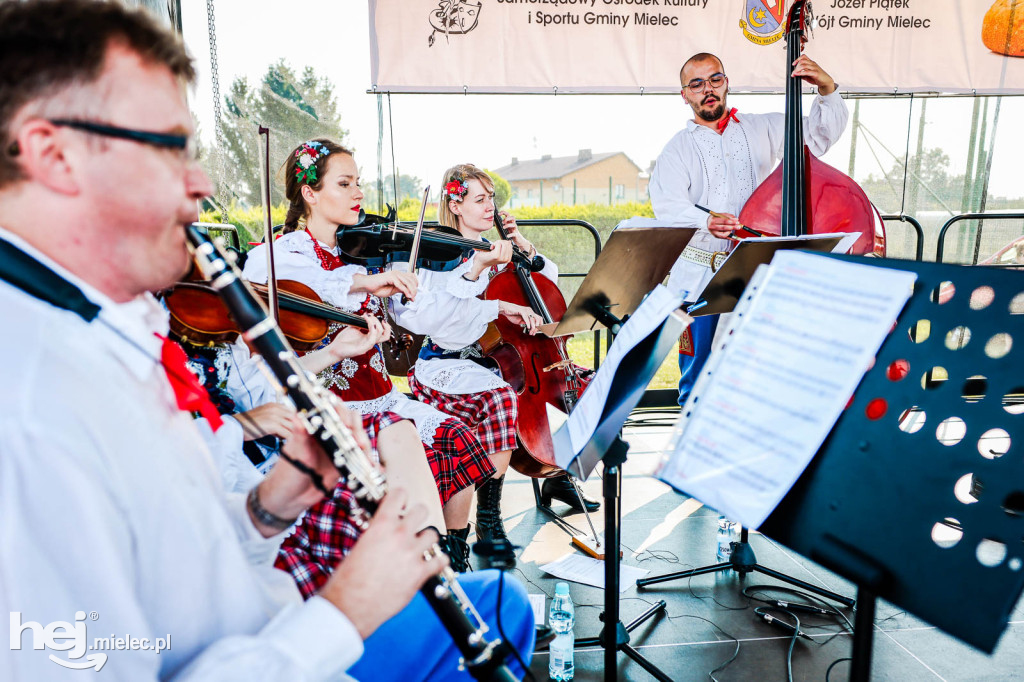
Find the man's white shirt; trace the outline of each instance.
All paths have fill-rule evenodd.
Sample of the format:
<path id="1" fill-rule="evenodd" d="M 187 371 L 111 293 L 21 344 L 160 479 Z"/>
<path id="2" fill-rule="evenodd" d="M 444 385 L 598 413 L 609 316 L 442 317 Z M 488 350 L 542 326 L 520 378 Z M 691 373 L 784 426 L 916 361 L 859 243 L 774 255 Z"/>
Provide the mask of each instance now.
<path id="1" fill-rule="evenodd" d="M 656 161 L 648 189 L 656 219 L 683 226 L 700 228 L 689 245 L 707 252 L 732 250 L 734 244 L 730 240 L 716 238 L 707 230 L 708 214 L 694 206 L 699 204 L 713 211 L 737 215 L 754 190 L 766 179 L 782 156 L 784 147 L 785 117 L 783 113 L 751 114 L 737 112 L 738 121 L 732 121 L 721 134 L 691 120 L 666 145 Z M 809 115 L 803 121 L 804 140 L 813 155 L 820 156 L 841 136 L 848 119 L 848 109 L 838 90 L 827 96 L 815 96 Z M 669 288 L 691 302 L 713 275 L 709 268 L 680 258 L 673 267 L 668 280 Z"/>
<path id="2" fill-rule="evenodd" d="M 303 603 L 290 576 L 271 567 L 282 536 L 263 538 L 250 522 L 242 495 L 224 496 L 217 471 L 190 415 L 178 409 L 159 359 L 161 342 L 153 332 L 167 333 L 166 312 L 148 295 L 120 305 L 114 303 L 2 228 L 0 235 L 78 286 L 102 310 L 91 324 L 73 312 L 57 309 L 0 280 L 0 316 L 7 330 L 0 338 L 0 512 L 0 613 L 19 612 L 22 623 L 73 622 L 77 610 L 97 615 L 86 622 L 90 646 L 97 637 L 157 638 L 172 635 L 168 651 L 107 651 L 104 680 L 306 680 L 336 678 L 362 654 L 362 642 L 352 623 L 321 597 Z M 47 655 L 67 658 L 67 652 L 32 649 L 33 632 L 24 630 L 20 651 L 0 645 L 0 678 L 18 680 L 80 679 L 83 672 L 58 666 Z"/>

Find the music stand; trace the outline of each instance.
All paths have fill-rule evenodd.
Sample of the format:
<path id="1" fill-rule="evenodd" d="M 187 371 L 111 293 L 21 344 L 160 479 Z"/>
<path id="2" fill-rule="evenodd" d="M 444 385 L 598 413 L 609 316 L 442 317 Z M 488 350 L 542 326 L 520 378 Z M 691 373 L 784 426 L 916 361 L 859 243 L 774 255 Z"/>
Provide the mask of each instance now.
<path id="1" fill-rule="evenodd" d="M 614 334 L 621 325 L 655 286 L 663 282 L 677 259 L 696 232 L 697 228 L 670 227 L 649 219 L 634 219 L 621 223 L 611 234 L 560 321 L 539 327 L 541 331 L 551 337 L 580 333 L 606 328 Z"/>
<path id="2" fill-rule="evenodd" d="M 844 235 L 820 235 L 768 241 L 742 240 L 716 272 L 703 291 L 699 300 L 706 303 L 691 313 L 695 316 L 731 312 L 735 306 L 758 266 L 769 262 L 779 250 L 803 249 L 828 253 L 843 241 Z M 729 561 L 637 580 L 638 590 L 651 585 L 707 574 L 735 570 L 742 580 L 749 572 L 758 572 L 851 607 L 855 604 L 854 600 L 759 564 L 749 541 L 749 533 L 747 527 L 742 527 L 739 542 L 733 542 Z"/>
<path id="3" fill-rule="evenodd" d="M 606 546 L 604 559 L 605 577 L 605 609 L 601 618 L 604 624 L 600 636 L 576 639 L 575 647 L 603 646 L 605 653 L 605 680 L 617 680 L 617 652 L 623 652 L 658 680 L 672 682 L 670 678 L 630 645 L 630 632 L 666 608 L 667 604 L 663 599 L 626 625 L 621 622 L 619 608 L 621 525 L 621 469 L 627 458 L 628 446 L 619 435 L 626 420 L 690 319 L 676 310 L 664 313 L 667 317 L 626 353 L 615 369 L 608 364 L 602 365 L 599 372 L 615 371 L 602 404 L 599 421 L 585 444 L 577 449 L 571 441 L 569 424 L 565 424 L 555 433 L 553 438 L 559 463 L 566 462 L 564 468 L 585 479 L 601 460 L 604 464 L 603 488 Z M 569 421 L 579 415 L 574 412 Z"/>
<path id="4" fill-rule="evenodd" d="M 876 598 L 883 598 L 973 646 L 991 654 L 1024 587 L 1024 548 L 1020 543 L 1024 500 L 1024 460 L 1019 455 L 1024 436 L 1024 339 L 1011 337 L 1024 313 L 1024 274 L 1007 270 L 843 256 L 829 256 L 918 274 L 914 293 L 843 414 L 810 465 L 762 527 L 766 534 L 859 585 L 850 680 L 869 680 Z M 955 594 L 955 602 L 936 597 Z"/>
<path id="5" fill-rule="evenodd" d="M 610 236 L 560 320 L 540 327 L 541 332 L 554 337 L 606 328 L 615 333 L 648 293 L 665 280 L 672 266 L 696 232 L 696 228 L 672 227 L 652 219 L 634 218 L 619 224 Z M 575 545 L 592 556 L 600 558 L 601 550 L 576 539 L 586 534 L 568 522 L 542 501 L 538 479 L 532 479 L 536 507 L 572 537 Z"/>
<path id="6" fill-rule="evenodd" d="M 740 241 L 719 267 L 697 298 L 697 302 L 690 313 L 693 317 L 731 312 L 742 295 L 745 288 L 759 265 L 769 263 L 778 251 L 797 249 L 828 253 L 834 250 L 845 237 L 839 234 L 830 234 L 778 239 L 766 241 L 747 239 Z"/>

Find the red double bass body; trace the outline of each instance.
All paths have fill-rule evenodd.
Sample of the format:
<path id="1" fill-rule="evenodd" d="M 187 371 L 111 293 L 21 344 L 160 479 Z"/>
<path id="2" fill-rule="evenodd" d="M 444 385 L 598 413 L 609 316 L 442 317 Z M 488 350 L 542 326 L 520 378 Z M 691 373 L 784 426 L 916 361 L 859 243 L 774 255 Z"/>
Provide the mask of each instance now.
<path id="1" fill-rule="evenodd" d="M 804 145 L 803 152 L 807 185 L 807 209 L 812 218 L 809 234 L 821 234 L 839 232 L 861 232 L 850 253 L 885 256 L 885 234 L 883 225 L 877 211 L 859 185 L 848 176 L 817 158 Z M 748 199 L 738 217 L 741 224 L 755 226 L 767 234 L 783 234 L 777 227 L 774 231 L 771 226 L 781 226 L 783 213 L 782 200 L 783 168 L 780 164 Z"/>
<path id="2" fill-rule="evenodd" d="M 850 251 L 855 254 L 885 255 L 885 233 L 881 217 L 862 189 L 853 179 L 814 156 L 803 142 L 802 124 L 801 79 L 792 77 L 793 65 L 802 52 L 806 37 L 805 29 L 810 9 L 806 0 L 797 0 L 790 9 L 787 27 L 788 80 L 786 90 L 786 123 L 783 161 L 751 195 L 738 216 L 739 221 L 765 233 L 787 236 L 841 232 L 859 232 L 860 236 Z"/>

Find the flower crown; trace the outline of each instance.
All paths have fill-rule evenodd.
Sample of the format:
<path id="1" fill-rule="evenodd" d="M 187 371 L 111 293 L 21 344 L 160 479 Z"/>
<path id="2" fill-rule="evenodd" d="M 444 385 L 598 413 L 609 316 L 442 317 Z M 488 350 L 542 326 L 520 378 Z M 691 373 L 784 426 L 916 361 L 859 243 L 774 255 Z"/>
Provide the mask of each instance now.
<path id="1" fill-rule="evenodd" d="M 317 172 L 315 164 L 320 158 L 328 156 L 330 152 L 323 144 L 316 141 L 309 141 L 302 144 L 300 148 L 295 152 L 295 176 L 298 183 L 313 184 L 317 182 Z"/>
<path id="2" fill-rule="evenodd" d="M 444 190 L 449 198 L 459 200 L 463 199 L 468 191 L 468 184 L 458 176 L 457 176 L 445 185 Z"/>

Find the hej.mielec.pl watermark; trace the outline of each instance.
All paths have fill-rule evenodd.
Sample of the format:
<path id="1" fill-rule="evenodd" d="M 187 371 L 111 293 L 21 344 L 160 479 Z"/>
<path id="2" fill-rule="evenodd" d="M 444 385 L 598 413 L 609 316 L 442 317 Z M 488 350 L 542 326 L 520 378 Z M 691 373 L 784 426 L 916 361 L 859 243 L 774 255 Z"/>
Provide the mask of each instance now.
<path id="1" fill-rule="evenodd" d="M 145 650 L 160 653 L 171 648 L 171 634 L 151 639 L 126 636 L 95 637 L 90 645 L 88 637 L 86 619 L 96 621 L 100 616 L 95 612 L 76 611 L 74 622 L 54 621 L 45 626 L 35 621 L 23 621 L 21 612 L 10 612 L 10 650 L 22 650 L 26 632 L 29 633 L 31 648 L 37 650 L 47 649 L 66 653 L 66 659 L 50 654 L 49 659 L 55 663 L 67 668 L 80 670 L 93 669 L 98 672 L 107 662 L 107 653 L 87 653 L 85 652 L 128 650 L 134 651 Z"/>

